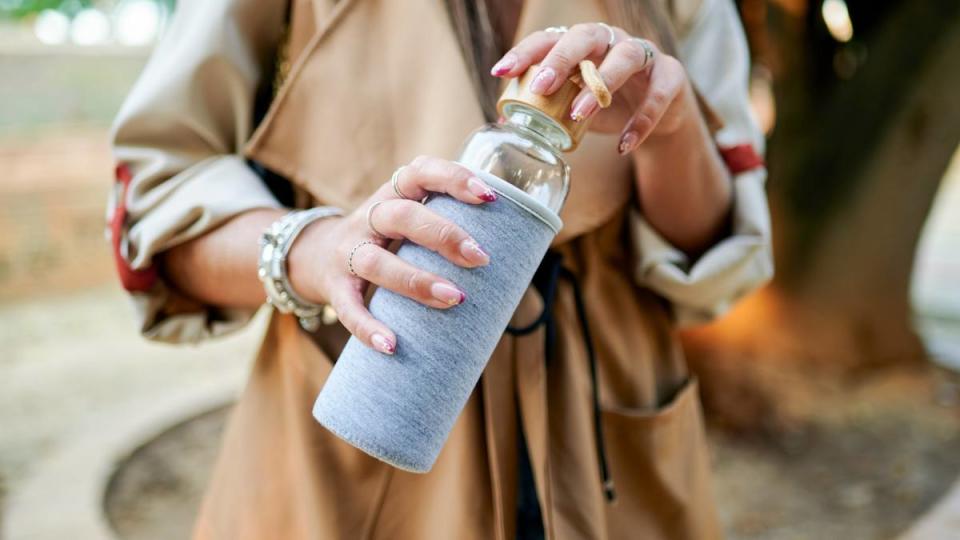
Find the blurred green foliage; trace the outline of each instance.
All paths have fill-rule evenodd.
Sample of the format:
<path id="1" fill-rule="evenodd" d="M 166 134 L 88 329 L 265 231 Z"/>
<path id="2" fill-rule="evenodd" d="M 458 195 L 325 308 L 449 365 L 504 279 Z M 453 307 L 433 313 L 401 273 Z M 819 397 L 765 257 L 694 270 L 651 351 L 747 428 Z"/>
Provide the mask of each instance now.
<path id="1" fill-rule="evenodd" d="M 0 0 L 0 17 L 11 18 L 21 18 L 48 9 L 56 9 L 63 12 L 68 15 L 72 16 L 82 9 L 93 4 L 93 0 Z"/>

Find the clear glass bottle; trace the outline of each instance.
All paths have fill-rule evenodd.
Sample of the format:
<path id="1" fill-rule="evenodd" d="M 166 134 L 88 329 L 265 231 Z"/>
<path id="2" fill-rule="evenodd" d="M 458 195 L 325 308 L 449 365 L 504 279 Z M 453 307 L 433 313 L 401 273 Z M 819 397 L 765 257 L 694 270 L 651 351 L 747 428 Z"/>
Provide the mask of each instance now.
<path id="1" fill-rule="evenodd" d="M 586 131 L 588 121 L 575 122 L 569 115 L 570 105 L 581 90 L 578 76 L 568 80 L 555 92 L 548 97 L 529 92 L 530 82 L 538 67 L 532 65 L 524 75 L 509 82 L 496 105 L 502 120 L 498 123 L 488 124 L 473 132 L 464 145 L 459 161 L 468 167 L 489 173 L 514 185 L 554 212 L 559 213 L 569 189 L 570 169 L 561 154 L 575 150 Z"/>
<path id="2" fill-rule="evenodd" d="M 488 124 L 475 131 L 467 140 L 462 150 L 459 161 L 470 168 L 487 172 L 508 182 L 524 191 L 553 211 L 559 213 L 569 190 L 570 169 L 562 157 L 562 152 L 572 146 L 570 136 L 556 121 L 539 110 L 524 104 L 513 103 L 503 107 L 504 118 L 502 123 Z"/>

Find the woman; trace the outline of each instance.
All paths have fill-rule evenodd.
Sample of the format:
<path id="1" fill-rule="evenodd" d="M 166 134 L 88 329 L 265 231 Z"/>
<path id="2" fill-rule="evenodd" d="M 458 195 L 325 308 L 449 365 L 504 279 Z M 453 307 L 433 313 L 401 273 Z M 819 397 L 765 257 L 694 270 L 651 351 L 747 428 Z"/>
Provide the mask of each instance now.
<path id="1" fill-rule="evenodd" d="M 461 1 L 295 0 L 209 0 L 180 3 L 171 25 L 119 115 L 115 131 L 119 189 L 110 224 L 122 281 L 137 303 L 144 336 L 164 341 L 193 342 L 242 326 L 268 294 L 287 311 L 331 304 L 340 322 L 305 331 L 295 316 L 274 311 L 251 378 L 232 415 L 195 531 L 196 538 L 696 538 L 718 537 L 699 402 L 674 335 L 676 325 L 711 319 L 771 276 L 768 215 L 763 192 L 762 140 L 747 111 L 747 49 L 731 0 L 640 1 L 512 0 Z M 505 334 L 431 472 L 419 475 L 397 470 L 358 451 L 322 428 L 311 418 L 311 405 L 349 333 L 388 356 L 398 345 L 393 331 L 367 313 L 362 298 L 370 282 L 441 310 L 466 301 L 455 283 L 406 265 L 387 249 L 388 240 L 402 238 L 424 245 L 463 267 L 485 265 L 490 259 L 469 235 L 416 202 L 427 192 L 445 192 L 469 204 L 489 204 L 496 194 L 450 160 L 468 133 L 490 116 L 498 80 L 518 76 L 537 63 L 534 92 L 552 93 L 584 57 L 595 61 L 614 96 L 614 105 L 601 111 L 591 93 L 580 95 L 569 114 L 592 121 L 592 132 L 569 158 L 573 172 L 562 232 L 553 249 L 574 278 L 560 282 L 551 299 L 529 288 L 511 324 L 527 326 L 548 303 L 553 333 Z M 287 239 L 285 291 L 294 293 L 294 304 L 285 304 L 257 278 L 260 234 L 275 222 L 300 219 L 303 230 Z M 330 207 L 315 214 L 289 214 L 290 208 Z M 263 115 L 255 113 L 258 88 L 269 106 Z"/>

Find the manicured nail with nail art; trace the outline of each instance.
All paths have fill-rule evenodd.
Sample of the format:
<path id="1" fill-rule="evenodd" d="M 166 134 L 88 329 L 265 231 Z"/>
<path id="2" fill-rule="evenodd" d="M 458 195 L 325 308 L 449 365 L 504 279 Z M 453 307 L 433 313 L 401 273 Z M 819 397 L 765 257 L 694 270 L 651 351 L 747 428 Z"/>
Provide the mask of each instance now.
<path id="1" fill-rule="evenodd" d="M 621 155 L 627 154 L 636 148 L 639 143 L 639 134 L 635 131 L 629 131 L 622 136 L 619 145 L 619 151 Z"/>
<path id="2" fill-rule="evenodd" d="M 392 355 L 395 351 L 395 347 L 394 343 L 383 335 L 378 333 L 376 333 L 371 336 L 371 341 L 374 346 L 379 352 Z"/>
<path id="3" fill-rule="evenodd" d="M 482 200 L 488 202 L 494 202 L 497 198 L 495 192 L 485 183 L 476 177 L 471 177 L 467 182 L 467 186 L 470 192 Z"/>
<path id="4" fill-rule="evenodd" d="M 591 94 L 580 95 L 572 107 L 570 117 L 575 122 L 580 122 L 592 115 L 595 111 L 598 105 L 596 98 Z"/>
<path id="5" fill-rule="evenodd" d="M 464 302 L 466 297 L 465 293 L 450 285 L 443 283 L 436 283 L 431 286 L 431 293 L 434 298 L 451 306 L 455 306 Z"/>
<path id="6" fill-rule="evenodd" d="M 460 252 L 466 259 L 476 264 L 485 265 L 489 263 L 489 255 L 484 251 L 480 247 L 474 239 L 466 239 L 460 243 Z"/>
<path id="7" fill-rule="evenodd" d="M 530 83 L 529 90 L 535 94 L 544 94 L 550 87 L 553 83 L 556 77 L 556 71 L 550 67 L 541 67 Z"/>
<path id="8" fill-rule="evenodd" d="M 491 75 L 496 76 L 500 76 L 507 73 L 516 65 L 517 57 L 512 53 L 508 53 L 497 62 L 491 69 Z"/>

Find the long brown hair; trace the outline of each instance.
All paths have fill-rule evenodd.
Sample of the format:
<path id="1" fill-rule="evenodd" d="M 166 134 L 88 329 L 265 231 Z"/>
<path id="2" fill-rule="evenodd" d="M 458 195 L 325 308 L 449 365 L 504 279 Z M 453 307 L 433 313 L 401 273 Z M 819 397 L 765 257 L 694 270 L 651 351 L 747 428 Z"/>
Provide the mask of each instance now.
<path id="1" fill-rule="evenodd" d="M 445 0 L 446 7 L 472 78 L 476 93 L 486 118 L 491 121 L 496 118 L 495 104 L 498 96 L 498 81 L 487 72 L 511 44 L 512 36 L 501 36 L 495 31 L 489 11 L 488 0 Z M 607 15 L 607 20 L 632 34 L 655 41 L 661 49 L 668 54 L 675 55 L 675 38 L 669 15 L 673 8 L 673 0 L 596 0 Z"/>

